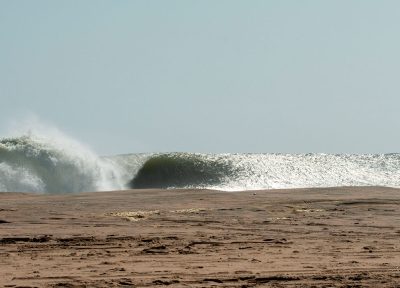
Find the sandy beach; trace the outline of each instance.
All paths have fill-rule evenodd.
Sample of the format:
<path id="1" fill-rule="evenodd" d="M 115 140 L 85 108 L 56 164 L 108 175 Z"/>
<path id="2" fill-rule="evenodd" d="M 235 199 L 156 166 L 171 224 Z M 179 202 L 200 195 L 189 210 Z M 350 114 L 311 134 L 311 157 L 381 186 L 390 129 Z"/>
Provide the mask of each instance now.
<path id="1" fill-rule="evenodd" d="M 0 193 L 0 286 L 5 287 L 150 287 L 167 285 L 171 287 L 400 287 L 400 190 L 388 188 L 344 188 L 251 191 L 230 193 L 205 190 L 139 190 L 87 193 L 68 195 L 42 195 L 18 193 Z"/>

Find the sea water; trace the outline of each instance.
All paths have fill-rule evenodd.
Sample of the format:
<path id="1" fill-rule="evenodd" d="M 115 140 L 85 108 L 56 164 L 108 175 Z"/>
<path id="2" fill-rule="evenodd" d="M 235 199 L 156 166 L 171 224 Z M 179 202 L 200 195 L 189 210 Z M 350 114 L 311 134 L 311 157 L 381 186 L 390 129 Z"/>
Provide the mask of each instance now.
<path id="1" fill-rule="evenodd" d="M 26 133 L 22 135 L 0 139 L 0 191 L 34 192 L 43 193 L 71 193 L 75 192 L 116 190 L 134 188 L 204 188 L 230 191 L 262 189 L 319 187 L 348 186 L 381 186 L 400 187 L 400 154 L 318 154 L 314 153 L 304 154 L 277 154 L 273 153 L 257 154 L 211 154 L 189 153 L 154 153 L 144 154 L 138 153 L 101 157 L 82 144 L 60 133 L 56 135 L 46 135 L 38 133 Z"/>

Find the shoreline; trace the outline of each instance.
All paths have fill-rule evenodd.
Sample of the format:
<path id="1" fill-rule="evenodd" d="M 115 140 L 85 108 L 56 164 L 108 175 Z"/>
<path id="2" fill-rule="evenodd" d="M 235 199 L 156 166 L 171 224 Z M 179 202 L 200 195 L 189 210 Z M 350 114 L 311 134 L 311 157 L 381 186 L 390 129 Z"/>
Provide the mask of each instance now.
<path id="1" fill-rule="evenodd" d="M 333 187 L 226 192 L 190 189 L 169 190 L 153 189 L 104 192 L 88 192 L 76 194 L 62 194 L 0 193 L 0 285 L 8 287 L 150 287 L 158 285 L 167 285 L 171 287 L 207 287 L 211 286 L 232 287 L 253 287 L 267 285 L 271 287 L 360 287 L 395 287 L 400 280 L 400 189 L 380 187 Z"/>

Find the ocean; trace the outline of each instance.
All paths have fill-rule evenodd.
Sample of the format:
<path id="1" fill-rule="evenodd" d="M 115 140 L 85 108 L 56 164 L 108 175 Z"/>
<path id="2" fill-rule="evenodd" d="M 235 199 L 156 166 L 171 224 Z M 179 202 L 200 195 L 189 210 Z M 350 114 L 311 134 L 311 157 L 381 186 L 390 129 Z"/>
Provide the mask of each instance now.
<path id="1" fill-rule="evenodd" d="M 61 137 L 51 137 L 28 134 L 11 138 L 0 139 L 0 192 L 72 193 L 90 191 L 105 191 L 138 188 L 201 188 L 231 191 L 266 189 L 320 187 L 349 186 L 379 186 L 400 187 L 400 154 L 323 154 L 319 153 L 297 154 L 278 154 L 274 153 L 256 154 L 211 154 L 189 153 L 141 153 L 100 157 L 79 142 Z"/>

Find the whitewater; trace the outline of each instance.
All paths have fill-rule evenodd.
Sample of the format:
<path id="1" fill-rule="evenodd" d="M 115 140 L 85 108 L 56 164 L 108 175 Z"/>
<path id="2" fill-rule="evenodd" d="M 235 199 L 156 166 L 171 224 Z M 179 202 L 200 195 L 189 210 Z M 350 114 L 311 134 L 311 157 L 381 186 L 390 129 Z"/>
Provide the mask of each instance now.
<path id="1" fill-rule="evenodd" d="M 379 186 L 400 187 L 400 154 L 312 154 L 209 154 L 187 153 L 164 153 L 132 154 L 101 157 L 82 144 L 60 133 L 56 135 L 44 135 L 30 132 L 17 136 L 0 139 L 0 192 L 71 193 L 89 191 L 105 191 L 135 188 L 204 188 L 231 191 L 262 189 L 320 187 L 347 186 Z"/>

